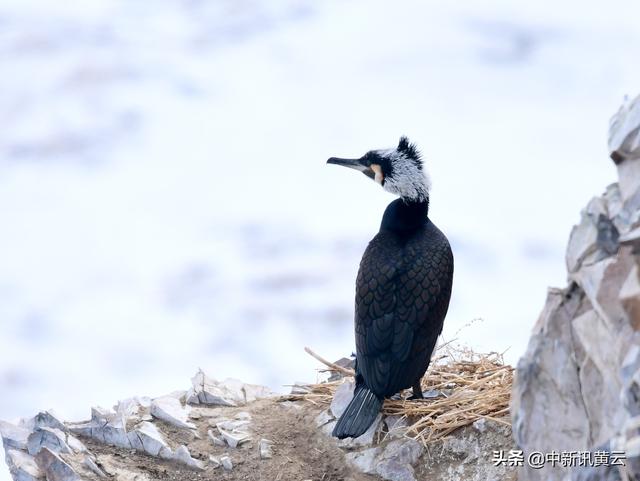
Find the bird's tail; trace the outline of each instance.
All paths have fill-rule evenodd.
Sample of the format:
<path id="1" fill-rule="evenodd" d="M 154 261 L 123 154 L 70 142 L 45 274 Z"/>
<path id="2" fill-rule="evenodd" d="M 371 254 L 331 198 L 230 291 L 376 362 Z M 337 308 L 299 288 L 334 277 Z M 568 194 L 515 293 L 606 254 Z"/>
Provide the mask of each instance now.
<path id="1" fill-rule="evenodd" d="M 342 415 L 337 422 L 333 430 L 332 435 L 337 438 L 342 439 L 349 437 L 355 438 L 363 434 L 374 422 L 383 404 L 383 400 L 363 385 L 356 386 L 353 398 Z"/>

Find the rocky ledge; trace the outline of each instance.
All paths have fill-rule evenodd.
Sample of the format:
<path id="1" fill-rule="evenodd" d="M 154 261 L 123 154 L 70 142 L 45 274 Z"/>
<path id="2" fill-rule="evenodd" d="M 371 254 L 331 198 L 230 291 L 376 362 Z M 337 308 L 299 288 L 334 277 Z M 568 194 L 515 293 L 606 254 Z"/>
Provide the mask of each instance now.
<path id="1" fill-rule="evenodd" d="M 208 445 L 236 447 L 251 439 L 250 423 L 252 415 L 239 409 L 243 406 L 275 395 L 266 388 L 230 379 L 220 383 L 200 371 L 192 378 L 192 388 L 188 391 L 179 391 L 157 398 L 137 397 L 119 401 L 112 410 L 98 407 L 91 408 L 91 419 L 85 422 L 64 422 L 49 411 L 41 412 L 31 419 L 22 420 L 16 425 L 0 420 L 0 429 L 10 472 L 14 479 L 22 481 L 45 479 L 54 481 L 108 478 L 139 480 L 159 478 L 153 473 L 169 472 L 141 456 L 145 455 L 161 460 L 168 466 L 173 466 L 177 471 L 204 472 L 208 468 L 217 467 L 230 470 L 234 467 L 231 458 L 223 453 L 208 452 L 201 447 Z M 271 441 L 260 439 L 259 444 L 263 458 L 269 455 Z M 223 406 L 228 409 L 221 413 L 210 406 Z"/>
<path id="2" fill-rule="evenodd" d="M 460 431 L 427 449 L 419 442 L 406 436 L 403 418 L 381 415 L 367 433 L 357 439 L 340 441 L 329 436 L 332 426 L 352 396 L 353 387 L 350 382 L 343 383 L 330 407 L 323 408 L 306 401 L 289 401 L 260 386 L 251 385 L 230 379 L 220 382 L 199 371 L 192 380 L 192 387 L 187 391 L 178 391 L 158 398 L 136 397 L 120 401 L 111 409 L 96 407 L 91 410 L 91 419 L 84 422 L 64 422 L 48 410 L 14 424 L 1 421 L 0 428 L 11 475 L 15 481 L 65 481 L 114 479 L 125 481 L 210 479 L 214 477 L 226 479 L 298 479 L 350 480 L 383 479 L 394 481 L 411 481 L 423 479 L 512 479 L 512 468 L 493 465 L 493 451 L 511 449 L 509 427 L 484 420 Z"/>
<path id="3" fill-rule="evenodd" d="M 571 234 L 566 256 L 569 284 L 565 289 L 550 289 L 546 305 L 534 329 L 525 357 L 518 364 L 512 402 L 513 439 L 509 427 L 484 418 L 427 447 L 407 435 L 405 421 L 402 417 L 380 415 L 371 428 L 358 439 L 338 441 L 330 436 L 333 425 L 352 397 L 353 385 L 345 381 L 337 391 L 330 406 L 287 400 L 262 387 L 230 379 L 220 382 L 198 371 L 190 389 L 153 399 L 140 397 L 119 401 L 113 409 L 93 408 L 87 422 L 65 422 L 48 411 L 14 424 L 0 421 L 0 430 L 10 471 L 15 481 L 65 481 L 111 479 L 126 481 L 211 479 L 338 480 L 386 479 L 391 481 L 442 480 L 488 480 L 515 479 L 517 468 L 494 462 L 496 453 L 508 453 L 516 444 L 526 461 L 531 453 L 624 452 L 626 466 L 564 466 L 557 462 L 534 468 L 525 461 L 518 473 L 520 480 L 613 480 L 640 479 L 640 238 L 640 97 L 625 103 L 612 120 L 609 143 L 611 156 L 619 172 L 619 181 L 589 203 Z"/>

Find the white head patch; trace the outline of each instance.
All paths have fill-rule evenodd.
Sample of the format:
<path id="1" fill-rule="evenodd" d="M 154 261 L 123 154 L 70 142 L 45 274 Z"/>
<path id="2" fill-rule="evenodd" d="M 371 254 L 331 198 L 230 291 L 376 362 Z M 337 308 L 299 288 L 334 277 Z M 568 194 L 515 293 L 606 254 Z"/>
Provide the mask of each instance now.
<path id="1" fill-rule="evenodd" d="M 419 159 L 409 158 L 406 153 L 395 149 L 376 150 L 374 152 L 378 155 L 389 160 L 391 167 L 391 172 L 384 179 L 383 188 L 389 192 L 404 198 L 419 201 L 425 201 L 429 198 L 429 194 L 431 187 L 431 182 L 430 177 Z"/>

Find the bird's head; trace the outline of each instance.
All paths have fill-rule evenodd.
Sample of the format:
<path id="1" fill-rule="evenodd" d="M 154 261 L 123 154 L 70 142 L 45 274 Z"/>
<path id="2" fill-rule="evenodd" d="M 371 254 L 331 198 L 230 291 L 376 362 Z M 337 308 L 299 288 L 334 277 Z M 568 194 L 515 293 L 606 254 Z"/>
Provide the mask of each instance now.
<path id="1" fill-rule="evenodd" d="M 332 157 L 326 163 L 339 165 L 359 170 L 379 184 L 387 191 L 397 195 L 404 199 L 419 202 L 429 201 L 430 179 L 423 167 L 420 154 L 414 144 L 410 143 L 407 137 L 402 136 L 396 148 L 376 150 L 371 150 L 358 159 L 347 159 Z"/>

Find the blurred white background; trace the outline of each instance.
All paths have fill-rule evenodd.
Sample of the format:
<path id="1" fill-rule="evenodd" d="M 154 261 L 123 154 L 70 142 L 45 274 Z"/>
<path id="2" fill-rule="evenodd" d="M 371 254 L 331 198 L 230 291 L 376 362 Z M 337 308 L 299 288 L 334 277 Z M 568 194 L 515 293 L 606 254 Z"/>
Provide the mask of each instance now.
<path id="1" fill-rule="evenodd" d="M 394 146 L 402 133 L 418 144 L 433 178 L 431 218 L 450 237 L 457 260 L 453 297 L 444 332 L 480 350 L 507 351 L 507 361 L 517 362 L 550 285 L 564 286 L 564 245 L 583 205 L 617 178 L 606 151 L 607 122 L 625 96 L 640 91 L 640 3 L 634 1 L 584 2 L 482 0 L 477 2 L 281 1 L 221 0 L 43 2 L 4 0 L 0 7 L 0 419 L 14 420 L 51 407 L 68 420 L 88 417 L 90 407 L 133 395 L 157 395 L 187 387 L 198 366 L 216 378 L 234 377 L 280 389 L 296 380 L 315 380 L 317 363 L 302 351 L 305 345 L 334 360 L 354 350 L 352 330 L 353 287 L 359 259 L 392 197 L 362 175 L 324 164 L 329 156 L 360 156 L 368 149 Z M 9 479 L 3 466 L 0 479 Z"/>

